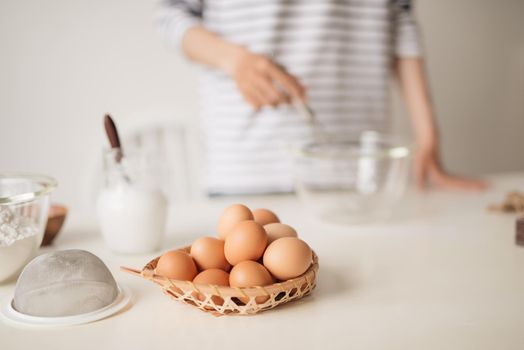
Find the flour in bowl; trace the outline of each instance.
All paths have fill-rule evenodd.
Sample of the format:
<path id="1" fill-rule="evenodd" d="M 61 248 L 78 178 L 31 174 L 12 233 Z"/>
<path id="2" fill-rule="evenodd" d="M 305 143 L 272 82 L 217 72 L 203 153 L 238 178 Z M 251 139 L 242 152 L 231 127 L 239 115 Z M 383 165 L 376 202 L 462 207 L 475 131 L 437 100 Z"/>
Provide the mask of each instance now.
<path id="1" fill-rule="evenodd" d="M 28 218 L 18 213 L 13 209 L 7 206 L 0 206 L 0 247 L 10 246 L 17 241 L 23 239 L 36 235 L 38 232 L 38 227 Z"/>

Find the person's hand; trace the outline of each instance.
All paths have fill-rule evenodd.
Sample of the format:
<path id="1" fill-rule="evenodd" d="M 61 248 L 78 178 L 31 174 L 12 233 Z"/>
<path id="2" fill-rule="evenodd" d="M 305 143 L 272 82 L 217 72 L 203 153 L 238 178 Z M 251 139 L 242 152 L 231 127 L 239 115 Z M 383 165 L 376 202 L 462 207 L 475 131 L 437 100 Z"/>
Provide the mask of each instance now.
<path id="1" fill-rule="evenodd" d="M 438 148 L 435 146 L 421 146 L 415 154 L 414 165 L 415 177 L 418 189 L 424 190 L 427 185 L 433 185 L 442 189 L 448 189 L 470 191 L 482 191 L 488 187 L 488 183 L 484 181 L 456 176 L 451 175 L 444 170 L 441 164 Z"/>
<path id="2" fill-rule="evenodd" d="M 242 48 L 235 56 L 227 70 L 234 80 L 240 92 L 246 101 L 257 110 L 264 106 L 271 106 L 275 107 L 281 104 L 290 103 L 292 98 L 304 99 L 305 93 L 305 89 L 295 77 L 290 74 L 283 68 L 266 56 L 252 53 Z"/>

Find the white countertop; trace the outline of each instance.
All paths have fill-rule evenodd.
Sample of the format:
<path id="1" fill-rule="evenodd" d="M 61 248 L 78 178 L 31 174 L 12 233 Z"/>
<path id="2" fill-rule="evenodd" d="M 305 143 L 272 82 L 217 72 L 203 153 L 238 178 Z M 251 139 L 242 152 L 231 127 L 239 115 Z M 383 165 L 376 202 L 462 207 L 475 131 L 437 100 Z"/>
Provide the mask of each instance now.
<path id="1" fill-rule="evenodd" d="M 104 245 L 93 222 L 87 225 L 73 215 L 53 246 L 44 250 L 79 248 L 94 252 L 107 263 L 118 281 L 132 289 L 133 302 L 130 308 L 110 318 L 86 325 L 55 329 L 34 329 L 0 322 L 0 349 L 98 349 L 281 349 L 473 349 L 524 349 L 524 247 L 515 245 L 515 215 L 487 213 L 485 208 L 488 204 L 501 201 L 509 190 L 524 189 L 524 173 L 493 177 L 493 189 L 483 194 L 446 193 L 436 192 L 409 196 L 407 215 L 392 222 L 358 226 L 337 226 L 317 222 L 301 210 L 298 200 L 291 196 L 281 196 L 216 199 L 193 204 L 174 211 L 172 228 L 166 238 L 164 249 L 188 244 L 198 236 L 213 234 L 216 218 L 226 203 L 241 201 L 252 207 L 268 207 L 275 210 L 283 221 L 296 227 L 303 238 L 315 249 L 320 259 L 319 284 L 311 295 L 299 301 L 254 316 L 242 317 L 215 317 L 169 299 L 152 283 L 119 271 L 119 265 L 142 267 L 152 256 L 118 256 L 111 253 Z M 0 286 L 0 301 L 4 302 L 13 292 L 14 284 Z"/>

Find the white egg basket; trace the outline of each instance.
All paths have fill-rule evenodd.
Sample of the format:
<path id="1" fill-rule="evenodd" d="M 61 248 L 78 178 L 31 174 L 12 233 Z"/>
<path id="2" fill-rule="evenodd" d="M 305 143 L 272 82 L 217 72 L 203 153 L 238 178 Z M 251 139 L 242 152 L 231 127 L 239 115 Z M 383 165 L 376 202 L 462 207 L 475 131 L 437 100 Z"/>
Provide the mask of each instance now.
<path id="1" fill-rule="evenodd" d="M 174 299 L 198 308 L 204 312 L 208 312 L 216 316 L 227 315 L 249 315 L 258 313 L 301 298 L 309 294 L 316 287 L 317 275 L 319 266 L 317 255 L 313 251 L 313 262 L 306 272 L 297 278 L 265 286 L 258 286 L 247 288 L 230 287 L 200 284 L 195 284 L 190 281 L 173 280 L 154 273 L 159 257 L 152 260 L 140 270 L 124 267 L 120 267 L 123 271 L 140 276 L 159 285 L 165 293 Z M 186 247 L 181 249 L 189 253 L 190 247 Z"/>

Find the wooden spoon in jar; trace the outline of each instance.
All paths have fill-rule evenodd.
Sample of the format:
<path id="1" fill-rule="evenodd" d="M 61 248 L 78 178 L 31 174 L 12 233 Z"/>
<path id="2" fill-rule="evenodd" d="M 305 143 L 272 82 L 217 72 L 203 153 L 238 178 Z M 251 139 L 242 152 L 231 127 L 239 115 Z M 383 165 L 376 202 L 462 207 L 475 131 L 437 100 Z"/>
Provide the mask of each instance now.
<path id="1" fill-rule="evenodd" d="M 110 115 L 106 114 L 104 118 L 104 125 L 107 136 L 112 149 L 115 151 L 115 159 L 117 164 L 124 179 L 127 183 L 131 183 L 130 177 L 126 174 L 121 162 L 124 154 L 121 145 L 120 139 L 116 125 Z"/>

